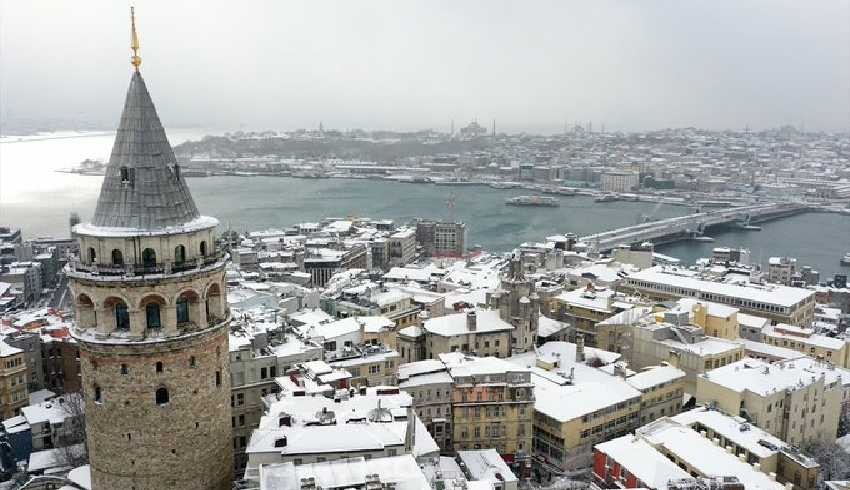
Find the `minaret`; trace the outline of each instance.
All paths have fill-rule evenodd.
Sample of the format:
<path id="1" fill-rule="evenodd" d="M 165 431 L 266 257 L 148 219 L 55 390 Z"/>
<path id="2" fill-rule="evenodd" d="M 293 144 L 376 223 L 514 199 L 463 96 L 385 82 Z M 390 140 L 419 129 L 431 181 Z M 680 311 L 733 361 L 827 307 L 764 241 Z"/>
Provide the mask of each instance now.
<path id="1" fill-rule="evenodd" d="M 86 432 L 93 490 L 226 489 L 232 488 L 232 453 L 228 336 L 229 312 L 226 306 L 224 272 L 226 256 L 216 249 L 216 219 L 199 215 L 139 70 L 141 62 L 138 38 L 131 9 L 131 64 L 134 68 L 114 144 L 92 221 L 76 225 L 72 231 L 80 243 L 81 257 L 66 268 L 77 314 L 73 335 L 80 345 L 80 359 L 87 425 Z"/>

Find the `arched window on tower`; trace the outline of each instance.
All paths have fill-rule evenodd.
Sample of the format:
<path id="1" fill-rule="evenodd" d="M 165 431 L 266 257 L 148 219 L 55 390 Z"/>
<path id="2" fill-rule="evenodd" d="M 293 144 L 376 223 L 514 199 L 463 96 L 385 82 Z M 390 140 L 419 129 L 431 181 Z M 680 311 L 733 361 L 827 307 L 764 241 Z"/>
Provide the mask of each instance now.
<path id="1" fill-rule="evenodd" d="M 118 266 L 123 265 L 124 261 L 123 260 L 123 255 L 120 249 L 113 249 L 111 253 L 111 260 L 113 265 L 117 265 Z"/>
<path id="2" fill-rule="evenodd" d="M 207 246 L 206 241 L 202 241 L 201 240 L 199 249 L 201 257 L 205 257 L 207 254 Z"/>
<path id="3" fill-rule="evenodd" d="M 174 264 L 182 264 L 186 259 L 186 251 L 185 246 L 181 244 L 175 247 L 174 256 Z"/>
<path id="4" fill-rule="evenodd" d="M 152 269 L 156 267 L 156 252 L 151 248 L 145 248 L 142 253 L 142 264 L 144 268 L 148 269 Z"/>
<path id="5" fill-rule="evenodd" d="M 93 387 L 94 391 L 94 401 L 99 404 L 103 402 L 102 395 L 102 391 L 99 385 L 95 384 Z"/>
<path id="6" fill-rule="evenodd" d="M 155 395 L 155 400 L 157 405 L 163 406 L 169 403 L 169 394 L 167 388 L 161 387 L 156 390 Z"/>
<path id="7" fill-rule="evenodd" d="M 88 251 L 88 260 L 90 264 L 94 264 L 96 261 L 96 252 L 94 248 L 89 246 Z"/>
<path id="8" fill-rule="evenodd" d="M 160 305 L 152 302 L 147 304 L 145 308 L 146 316 L 146 322 L 147 328 L 157 329 L 161 328 L 161 324 Z"/>

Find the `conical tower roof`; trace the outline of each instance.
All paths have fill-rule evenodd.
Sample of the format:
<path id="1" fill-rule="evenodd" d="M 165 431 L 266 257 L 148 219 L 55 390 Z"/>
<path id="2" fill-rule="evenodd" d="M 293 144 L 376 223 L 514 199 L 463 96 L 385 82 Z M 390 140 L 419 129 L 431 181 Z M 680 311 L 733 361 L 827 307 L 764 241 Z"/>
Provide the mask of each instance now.
<path id="1" fill-rule="evenodd" d="M 179 168 L 141 74 L 136 70 L 132 76 L 119 126 L 92 222 L 95 226 L 104 227 L 127 228 L 151 231 L 183 225 L 199 218 L 199 213 Z"/>

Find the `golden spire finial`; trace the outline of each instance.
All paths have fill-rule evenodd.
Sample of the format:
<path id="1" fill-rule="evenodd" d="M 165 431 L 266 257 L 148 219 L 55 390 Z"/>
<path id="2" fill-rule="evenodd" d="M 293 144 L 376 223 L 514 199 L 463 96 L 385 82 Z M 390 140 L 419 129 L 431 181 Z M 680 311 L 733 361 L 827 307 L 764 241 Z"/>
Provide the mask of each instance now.
<path id="1" fill-rule="evenodd" d="M 138 53 L 139 53 L 139 43 L 138 36 L 136 32 L 134 9 L 131 5 L 131 48 L 133 52 L 133 56 L 131 58 L 131 63 L 135 68 L 138 73 L 141 62 L 141 58 Z"/>

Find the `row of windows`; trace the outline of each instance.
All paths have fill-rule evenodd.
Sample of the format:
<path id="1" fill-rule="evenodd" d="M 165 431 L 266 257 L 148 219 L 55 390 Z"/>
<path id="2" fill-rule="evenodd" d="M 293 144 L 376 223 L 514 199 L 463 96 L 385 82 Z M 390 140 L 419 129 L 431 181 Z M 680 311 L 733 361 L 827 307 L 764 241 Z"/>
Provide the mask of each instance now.
<path id="1" fill-rule="evenodd" d="M 155 250 L 152 248 L 145 248 L 142 252 L 142 267 L 154 268 L 157 263 Z M 182 244 L 175 247 L 173 259 L 175 264 L 181 264 L 185 262 L 186 258 L 186 247 Z M 124 265 L 124 260 L 122 251 L 116 248 L 111 251 L 110 256 L 110 264 L 116 266 L 120 266 Z M 95 248 L 89 246 L 88 251 L 88 261 L 93 264 L 97 262 L 97 254 Z M 206 241 L 201 241 L 199 248 L 199 253 L 204 258 L 208 253 Z"/>

